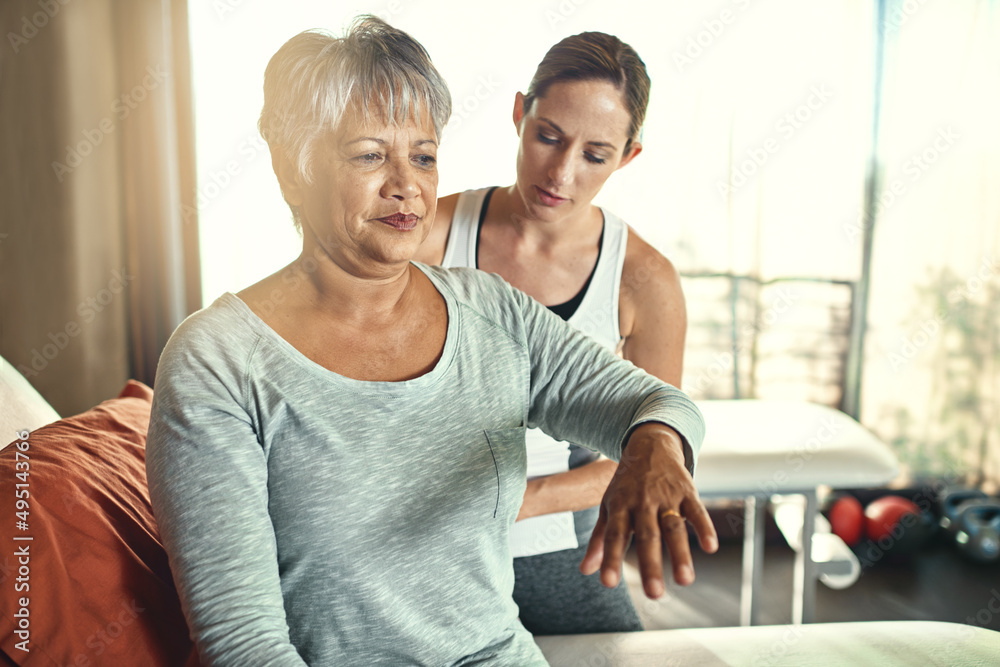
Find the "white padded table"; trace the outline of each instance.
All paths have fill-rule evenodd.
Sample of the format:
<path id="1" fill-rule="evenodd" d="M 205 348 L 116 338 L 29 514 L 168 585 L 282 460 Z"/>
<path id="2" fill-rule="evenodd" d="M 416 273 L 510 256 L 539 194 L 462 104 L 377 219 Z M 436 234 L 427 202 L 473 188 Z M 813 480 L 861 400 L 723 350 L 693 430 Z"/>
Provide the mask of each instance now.
<path id="1" fill-rule="evenodd" d="M 33 430 L 59 419 L 59 415 L 18 371 L 2 357 L 0 357 L 0 448 L 4 448 L 16 439 L 16 433 L 21 429 Z"/>
<path id="2" fill-rule="evenodd" d="M 811 622 L 814 615 L 815 588 L 818 572 L 812 557 L 812 538 L 817 512 L 817 487 L 854 488 L 885 485 L 897 476 L 898 461 L 888 446 L 848 415 L 818 404 L 794 401 L 740 399 L 697 401 L 706 422 L 706 435 L 697 463 L 695 482 L 702 497 L 741 498 L 745 499 L 743 573 L 740 620 L 742 625 L 755 625 L 758 619 L 757 592 L 762 580 L 764 522 L 767 501 L 776 494 L 802 494 L 805 500 L 800 549 L 796 555 L 792 622 Z"/>
<path id="3" fill-rule="evenodd" d="M 534 638 L 552 667 L 839 667 L 847 665 L 854 667 L 984 667 L 997 665 L 1000 658 L 1000 633 L 977 626 L 931 621 L 881 621 L 800 625 L 684 629 Z"/>

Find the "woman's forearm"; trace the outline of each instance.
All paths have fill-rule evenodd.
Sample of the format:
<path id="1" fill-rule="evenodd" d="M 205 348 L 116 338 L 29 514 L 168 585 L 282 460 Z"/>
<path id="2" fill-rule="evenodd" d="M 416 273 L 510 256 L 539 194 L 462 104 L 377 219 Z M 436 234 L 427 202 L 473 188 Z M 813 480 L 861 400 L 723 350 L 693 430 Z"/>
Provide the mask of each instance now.
<path id="1" fill-rule="evenodd" d="M 528 481 L 523 503 L 519 512 L 517 520 L 564 511 L 579 511 L 599 504 L 618 464 L 610 459 L 602 458 L 568 471 L 534 479 Z"/>

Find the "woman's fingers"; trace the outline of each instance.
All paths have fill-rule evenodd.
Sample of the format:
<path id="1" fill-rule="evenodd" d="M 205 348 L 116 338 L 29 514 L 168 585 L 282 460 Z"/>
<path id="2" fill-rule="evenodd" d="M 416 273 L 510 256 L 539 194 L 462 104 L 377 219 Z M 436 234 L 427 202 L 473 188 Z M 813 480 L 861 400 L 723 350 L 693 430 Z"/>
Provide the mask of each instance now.
<path id="1" fill-rule="evenodd" d="M 662 533 L 663 541 L 670 556 L 674 581 L 680 585 L 686 586 L 693 583 L 695 577 L 687 529 L 684 518 L 678 511 L 661 511 L 659 521 Z"/>
<path id="2" fill-rule="evenodd" d="M 581 573 L 588 576 L 597 571 L 600 566 L 603 559 L 604 549 L 604 528 L 606 521 L 606 512 L 603 505 L 600 510 L 599 517 L 591 536 L 586 553 L 580 565 L 580 569 Z"/>
<path id="3" fill-rule="evenodd" d="M 621 570 L 625 551 L 632 528 L 629 513 L 625 511 L 608 512 L 608 518 L 604 528 L 603 560 L 601 565 L 600 578 L 603 585 L 610 588 L 617 586 L 621 578 Z"/>
<path id="4" fill-rule="evenodd" d="M 682 502 L 680 511 L 669 509 L 661 510 L 659 514 L 663 540 L 671 559 L 674 580 L 681 585 L 688 585 L 693 583 L 695 576 L 688 532 L 686 522 L 690 522 L 698 538 L 700 547 L 707 553 L 714 553 L 718 547 L 718 540 L 714 525 L 705 507 L 697 496 L 695 491 Z"/>
<path id="5" fill-rule="evenodd" d="M 655 599 L 661 597 L 666 590 L 663 575 L 663 563 L 661 531 L 656 512 L 648 511 L 636 516 L 634 533 L 636 554 L 639 562 L 639 568 L 645 594 L 650 598 Z"/>
<path id="6" fill-rule="evenodd" d="M 588 549 L 580 566 L 580 571 L 586 575 L 591 575 L 600 568 L 600 578 L 603 585 L 610 588 L 617 586 L 620 580 L 623 558 L 628 538 L 631 534 L 631 528 L 628 512 L 618 512 L 609 519 L 606 507 L 602 505 L 600 515 L 588 545 Z"/>
<path id="7" fill-rule="evenodd" d="M 587 576 L 599 570 L 602 584 L 608 587 L 617 586 L 621 579 L 621 569 L 629 539 L 634 535 L 635 547 L 645 594 L 654 600 L 665 593 L 663 548 L 668 552 L 674 581 L 680 585 L 690 585 L 695 577 L 690 543 L 686 522 L 690 522 L 704 551 L 713 554 L 718 548 L 718 539 L 713 522 L 694 489 L 667 491 L 660 498 L 658 508 L 649 497 L 623 493 L 630 501 L 622 502 L 622 496 L 606 495 L 585 555 L 580 565 L 580 571 Z"/>
<path id="8" fill-rule="evenodd" d="M 696 496 L 685 503 L 685 517 L 695 530 L 701 549 L 707 553 L 715 553 L 719 547 L 717 534 L 714 525 L 706 508 Z"/>

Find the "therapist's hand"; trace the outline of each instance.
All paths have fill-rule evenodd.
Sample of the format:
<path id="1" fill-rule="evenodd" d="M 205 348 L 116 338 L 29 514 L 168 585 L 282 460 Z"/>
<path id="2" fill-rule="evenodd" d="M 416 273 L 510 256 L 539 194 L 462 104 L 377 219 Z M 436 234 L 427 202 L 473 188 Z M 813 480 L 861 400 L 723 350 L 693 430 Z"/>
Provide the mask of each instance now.
<path id="1" fill-rule="evenodd" d="M 645 593 L 650 598 L 659 598 L 666 591 L 663 579 L 662 546 L 665 542 L 671 560 L 674 580 L 682 586 L 694 582 L 694 572 L 685 520 L 693 526 L 702 549 L 711 554 L 718 549 L 718 539 L 712 522 L 696 491 L 692 478 L 684 466 L 683 442 L 675 430 L 660 423 L 648 423 L 635 428 L 627 443 L 617 471 L 604 495 L 599 517 L 579 570 L 588 576 L 600 569 L 601 582 L 609 588 L 619 584 L 623 558 L 630 535 L 634 535 L 639 567 Z"/>

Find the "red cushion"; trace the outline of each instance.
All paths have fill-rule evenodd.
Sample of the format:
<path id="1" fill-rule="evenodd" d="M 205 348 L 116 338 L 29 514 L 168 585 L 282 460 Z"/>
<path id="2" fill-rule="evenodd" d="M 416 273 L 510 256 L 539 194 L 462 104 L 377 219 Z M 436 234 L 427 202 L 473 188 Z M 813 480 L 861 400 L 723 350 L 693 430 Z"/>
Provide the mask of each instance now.
<path id="1" fill-rule="evenodd" d="M 198 665 L 150 507 L 144 463 L 146 437 L 153 390 L 131 380 L 119 396 L 79 415 L 57 421 L 28 434 L 26 446 L 20 439 L 0 451 L 0 531 L 4 543 L 0 559 L 0 649 L 18 665 L 66 667 L 100 665 L 148 667 Z M 28 653 L 17 647 L 25 636 L 16 634 L 25 622 L 18 615 L 23 597 L 27 602 Z M 27 516 L 16 516 L 15 492 L 27 488 Z M 18 582 L 20 563 L 15 549 L 28 548 L 26 581 Z M 33 538 L 16 542 L 11 536 Z M 30 588 L 17 592 L 19 582 Z M 27 529 L 18 523 L 26 518 Z"/>

